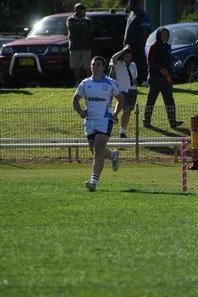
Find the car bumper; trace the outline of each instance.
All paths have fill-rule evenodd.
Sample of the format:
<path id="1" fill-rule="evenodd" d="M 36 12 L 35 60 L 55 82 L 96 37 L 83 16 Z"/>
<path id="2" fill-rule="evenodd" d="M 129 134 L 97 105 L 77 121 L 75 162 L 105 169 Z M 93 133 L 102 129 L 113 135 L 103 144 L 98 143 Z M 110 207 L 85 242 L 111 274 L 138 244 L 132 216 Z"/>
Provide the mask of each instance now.
<path id="1" fill-rule="evenodd" d="M 34 76 L 35 76 L 36 73 L 38 76 L 44 76 L 58 73 L 62 71 L 67 71 L 67 66 L 69 69 L 69 62 L 63 57 L 65 56 L 56 57 L 58 56 L 50 56 L 40 57 L 32 53 L 17 53 L 11 57 L 4 56 L 0 56 L 0 62 L 2 69 L 2 73 L 7 75 L 8 74 L 13 77 L 25 77 L 23 78 Z"/>

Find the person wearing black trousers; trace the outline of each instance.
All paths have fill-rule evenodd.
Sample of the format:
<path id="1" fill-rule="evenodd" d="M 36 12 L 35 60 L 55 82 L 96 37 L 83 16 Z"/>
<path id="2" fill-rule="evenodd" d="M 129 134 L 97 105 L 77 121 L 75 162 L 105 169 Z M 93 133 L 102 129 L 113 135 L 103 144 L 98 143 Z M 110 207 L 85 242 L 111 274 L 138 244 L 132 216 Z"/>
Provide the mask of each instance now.
<path id="1" fill-rule="evenodd" d="M 149 90 L 144 115 L 143 125 L 147 128 L 152 128 L 151 121 L 154 105 L 159 94 L 161 91 L 165 105 L 168 118 L 171 128 L 175 128 L 183 124 L 183 121 L 176 121 L 176 111 L 175 104 L 173 96 L 172 79 L 172 72 L 171 51 L 171 47 L 168 43 L 169 38 L 170 34 L 166 28 L 160 28 L 156 34 L 156 40 L 151 46 L 148 54 L 148 58 L 149 80 L 148 78 Z"/>
<path id="2" fill-rule="evenodd" d="M 147 14 L 142 7 L 141 0 L 129 0 L 128 5 L 130 12 L 127 21 L 124 38 L 124 46 L 129 45 L 132 50 L 134 61 L 137 66 L 137 70 L 138 74 L 137 81 L 138 85 L 147 86 L 147 67 L 145 51 L 145 47 L 146 41 L 150 33 L 150 23 L 149 18 Z"/>

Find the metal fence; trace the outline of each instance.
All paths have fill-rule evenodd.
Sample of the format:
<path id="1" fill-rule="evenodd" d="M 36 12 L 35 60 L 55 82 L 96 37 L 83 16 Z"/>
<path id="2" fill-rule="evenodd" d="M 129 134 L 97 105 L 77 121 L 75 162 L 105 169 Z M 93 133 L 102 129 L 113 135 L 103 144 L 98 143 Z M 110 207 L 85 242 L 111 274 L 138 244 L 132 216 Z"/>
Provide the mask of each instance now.
<path id="1" fill-rule="evenodd" d="M 73 161 L 84 162 L 92 159 L 83 130 L 83 121 L 72 108 L 49 108 L 17 109 L 10 108 L 6 109 L 0 109 L 0 162 L 71 162 Z M 153 113 L 152 120 L 153 129 L 148 129 L 143 126 L 143 116 L 145 107 L 136 105 L 136 109 L 132 112 L 129 124 L 126 132 L 129 138 L 125 139 L 119 139 L 119 123 L 114 126 L 110 142 L 110 146 L 115 146 L 119 147 L 121 159 L 126 161 L 149 162 L 171 162 L 179 160 L 180 152 L 180 142 L 183 137 L 190 140 L 190 117 L 198 114 L 198 105 L 188 106 L 177 106 L 177 118 L 185 122 L 182 126 L 175 129 L 170 128 L 166 113 L 166 108 L 163 106 L 156 106 Z M 190 159 L 190 144 L 189 142 L 187 153 L 188 158 Z"/>

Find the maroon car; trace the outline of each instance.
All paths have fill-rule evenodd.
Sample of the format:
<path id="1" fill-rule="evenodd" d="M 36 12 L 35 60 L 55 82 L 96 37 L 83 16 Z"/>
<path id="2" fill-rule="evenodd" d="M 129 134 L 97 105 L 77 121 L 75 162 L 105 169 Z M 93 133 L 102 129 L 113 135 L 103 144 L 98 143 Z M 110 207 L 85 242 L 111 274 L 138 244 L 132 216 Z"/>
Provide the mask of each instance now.
<path id="1" fill-rule="evenodd" d="M 69 67 L 68 37 L 67 33 L 66 22 L 67 17 L 71 15 L 71 13 L 63 13 L 45 17 L 35 24 L 33 28 L 26 38 L 25 38 L 8 43 L 2 46 L 0 54 L 0 64 L 2 68 L 2 73 L 4 85 L 6 87 L 21 87 L 31 83 L 52 85 L 57 86 L 65 85 L 66 86 L 72 86 L 74 82 L 73 75 Z M 87 14 L 92 20 L 94 29 L 93 32 L 92 55 L 103 55 L 108 61 L 114 53 L 122 48 L 123 43 L 123 39 L 126 23 L 127 13 L 119 11 L 99 12 L 87 12 Z"/>

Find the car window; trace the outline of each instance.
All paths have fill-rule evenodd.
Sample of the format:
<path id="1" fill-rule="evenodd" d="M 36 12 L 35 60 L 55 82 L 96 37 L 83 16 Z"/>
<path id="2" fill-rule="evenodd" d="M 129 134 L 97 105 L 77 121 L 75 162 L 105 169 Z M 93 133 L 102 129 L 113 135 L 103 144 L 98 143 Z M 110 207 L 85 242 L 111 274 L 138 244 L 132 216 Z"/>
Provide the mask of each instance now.
<path id="1" fill-rule="evenodd" d="M 126 18 L 128 17 L 116 15 L 112 16 L 96 16 L 92 17 L 93 27 L 93 36 L 96 37 L 108 37 L 119 36 L 123 36 L 124 34 L 126 23 Z M 119 27 L 118 25 L 119 23 Z"/>
<path id="2" fill-rule="evenodd" d="M 196 34 L 197 28 L 193 27 L 186 27 L 182 28 L 176 28 L 172 30 L 171 34 L 171 38 L 170 40 L 172 45 L 190 44 L 195 43 L 197 38 L 196 39 Z"/>
<path id="3" fill-rule="evenodd" d="M 45 18 L 40 21 L 36 23 L 31 31 L 28 35 L 28 37 L 32 37 L 38 35 L 58 35 L 67 34 L 66 21 L 66 17 L 53 17 L 51 18 Z"/>

